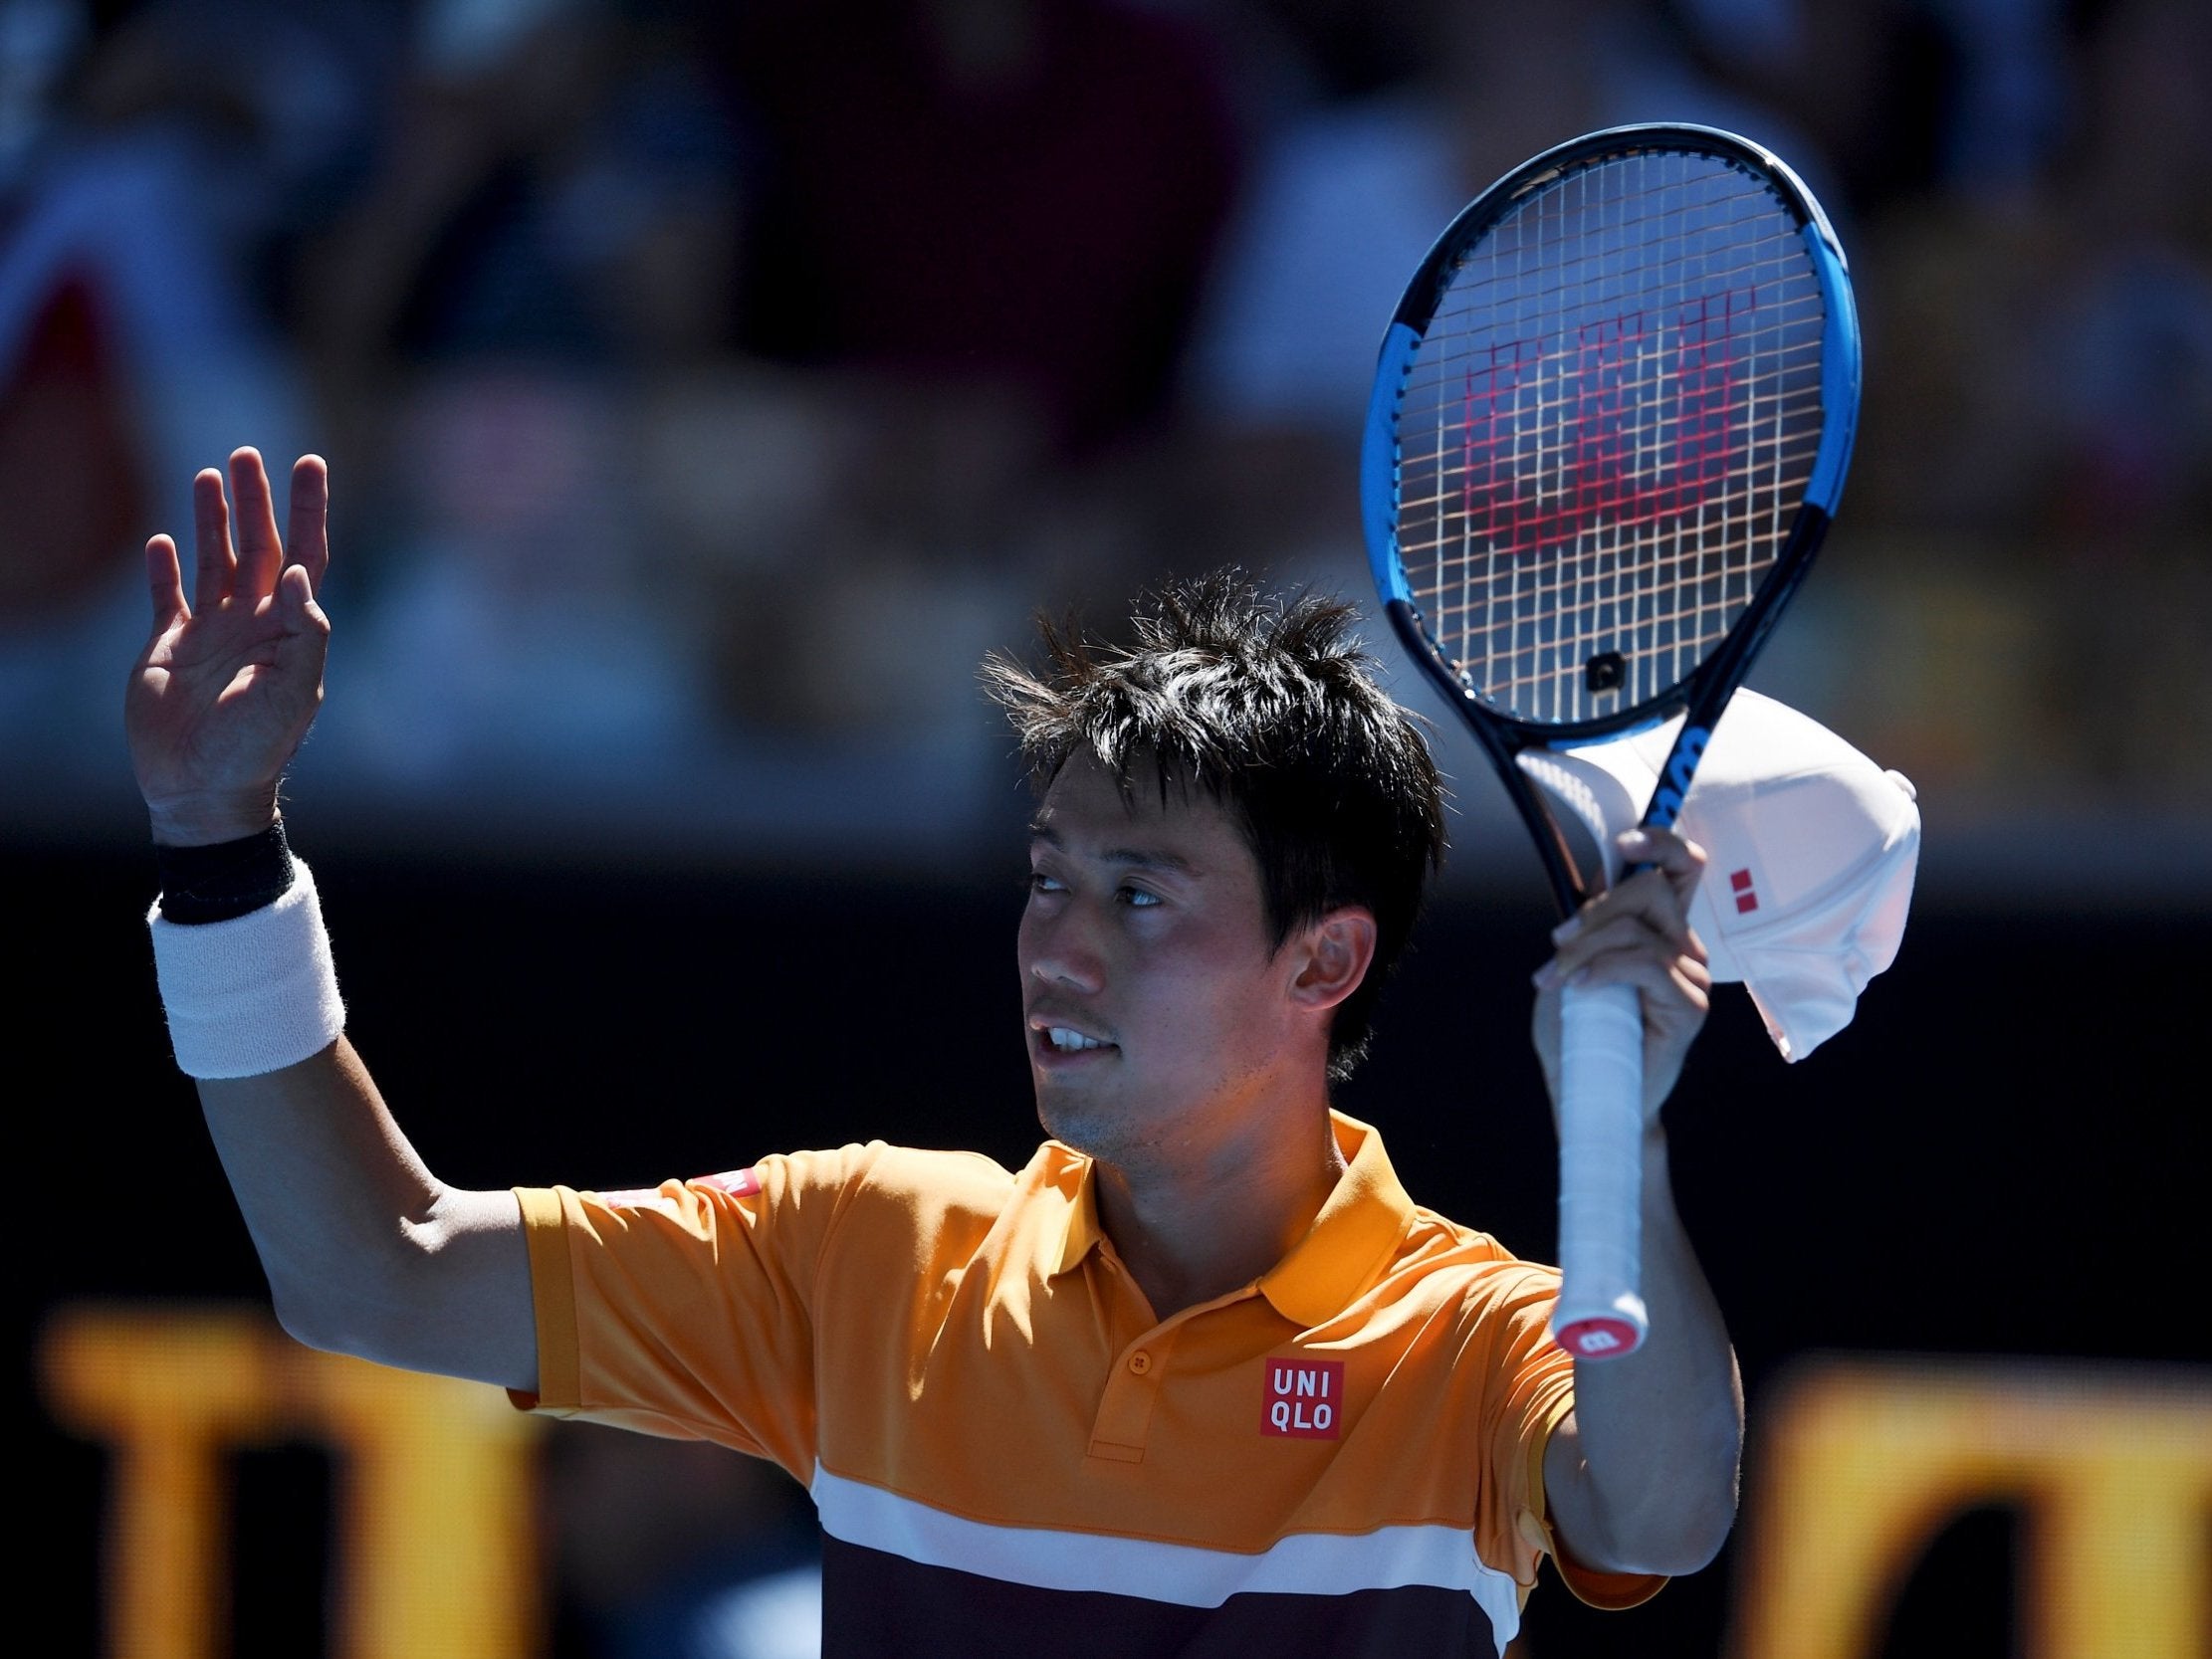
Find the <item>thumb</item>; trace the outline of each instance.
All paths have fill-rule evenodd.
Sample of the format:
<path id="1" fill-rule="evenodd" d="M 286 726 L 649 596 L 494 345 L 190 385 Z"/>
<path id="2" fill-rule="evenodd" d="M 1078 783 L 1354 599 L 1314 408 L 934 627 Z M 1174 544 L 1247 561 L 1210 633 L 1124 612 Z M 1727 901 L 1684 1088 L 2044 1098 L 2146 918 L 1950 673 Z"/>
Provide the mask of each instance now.
<path id="1" fill-rule="evenodd" d="M 191 612 L 183 594 L 177 549 L 172 538 L 165 534 L 156 534 L 146 543 L 144 557 L 153 621 L 152 631 L 156 637 L 180 619 L 189 619 Z"/>
<path id="2" fill-rule="evenodd" d="M 296 564 L 284 568 L 278 586 L 279 602 L 287 633 L 329 633 L 329 619 L 314 597 L 312 581 L 304 567 Z"/>

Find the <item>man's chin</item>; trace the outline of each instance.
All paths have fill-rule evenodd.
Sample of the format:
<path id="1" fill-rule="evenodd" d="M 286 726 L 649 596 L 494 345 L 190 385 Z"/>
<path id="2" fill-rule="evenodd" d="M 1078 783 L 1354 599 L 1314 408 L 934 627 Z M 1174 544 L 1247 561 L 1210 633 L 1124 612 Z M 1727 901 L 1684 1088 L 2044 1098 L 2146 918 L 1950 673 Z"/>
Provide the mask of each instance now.
<path id="1" fill-rule="evenodd" d="M 1081 1152 L 1096 1155 L 1107 1148 L 1110 1115 L 1097 1101 L 1080 1097 L 1072 1091 L 1040 1080 L 1034 1092 L 1038 1124 L 1046 1136 Z"/>

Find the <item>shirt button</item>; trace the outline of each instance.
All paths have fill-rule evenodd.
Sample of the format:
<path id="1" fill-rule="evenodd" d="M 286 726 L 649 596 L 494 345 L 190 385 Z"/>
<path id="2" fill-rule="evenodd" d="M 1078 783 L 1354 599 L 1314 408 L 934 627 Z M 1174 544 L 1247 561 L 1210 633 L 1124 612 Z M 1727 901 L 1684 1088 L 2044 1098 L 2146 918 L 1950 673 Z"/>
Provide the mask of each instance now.
<path id="1" fill-rule="evenodd" d="M 1133 1374 L 1142 1376 L 1148 1372 L 1152 1365 L 1152 1356 L 1144 1350 L 1138 1350 L 1129 1356 L 1128 1367 Z"/>

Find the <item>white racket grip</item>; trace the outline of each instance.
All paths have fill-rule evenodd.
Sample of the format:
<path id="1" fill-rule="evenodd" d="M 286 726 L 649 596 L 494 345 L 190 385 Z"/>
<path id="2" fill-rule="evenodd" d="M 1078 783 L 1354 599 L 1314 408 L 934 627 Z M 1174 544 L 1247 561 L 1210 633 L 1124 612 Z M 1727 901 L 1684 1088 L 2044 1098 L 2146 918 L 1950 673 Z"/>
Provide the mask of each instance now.
<path id="1" fill-rule="evenodd" d="M 1642 1076 L 1643 1031 L 1639 995 L 1632 985 L 1569 987 L 1563 990 L 1560 1094 L 1560 1298 L 1550 1327 L 1557 1344 L 1578 1358 L 1599 1359 L 1623 1356 L 1639 1348 L 1649 1328 L 1641 1293 Z"/>

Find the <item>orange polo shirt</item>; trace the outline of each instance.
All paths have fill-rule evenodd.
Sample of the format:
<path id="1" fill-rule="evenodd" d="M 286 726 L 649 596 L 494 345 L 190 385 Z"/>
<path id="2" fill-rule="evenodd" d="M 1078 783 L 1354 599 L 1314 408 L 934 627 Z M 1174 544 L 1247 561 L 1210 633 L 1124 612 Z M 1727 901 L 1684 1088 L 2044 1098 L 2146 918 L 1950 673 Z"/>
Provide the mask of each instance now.
<path id="1" fill-rule="evenodd" d="M 870 1144 L 767 1158 L 750 1169 L 623 1194 L 519 1188 L 530 1243 L 544 1412 L 710 1440 L 775 1460 L 810 1488 L 825 1533 L 824 1653 L 1499 1654 L 1513 1634 L 1540 1555 L 1550 1550 L 1541 1471 L 1549 1434 L 1572 1405 L 1572 1362 L 1547 1338 L 1558 1275 L 1411 1202 L 1372 1129 L 1339 1116 L 1334 1126 L 1349 1166 L 1305 1237 L 1255 1284 L 1159 1322 L 1099 1227 L 1089 1158 L 1048 1141 L 1018 1174 L 977 1155 Z M 1645 1599 L 1659 1580 L 1600 1574 L 1559 1562 L 1582 1598 L 1613 1607 Z"/>

